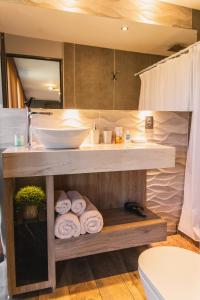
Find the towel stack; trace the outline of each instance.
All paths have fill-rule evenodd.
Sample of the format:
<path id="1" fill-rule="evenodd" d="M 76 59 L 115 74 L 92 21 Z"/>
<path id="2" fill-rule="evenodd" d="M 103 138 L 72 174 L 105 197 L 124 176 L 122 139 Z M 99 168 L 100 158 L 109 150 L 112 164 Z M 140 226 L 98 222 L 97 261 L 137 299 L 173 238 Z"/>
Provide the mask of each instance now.
<path id="1" fill-rule="evenodd" d="M 77 237 L 81 234 L 91 233 L 97 233 L 101 231 L 103 227 L 103 220 L 102 216 L 95 206 L 93 205 L 87 197 L 83 197 L 79 192 L 75 191 L 69 191 L 66 193 L 63 191 L 55 191 L 55 211 L 59 214 L 56 218 L 55 225 L 55 237 L 62 239 L 68 239 L 73 237 Z"/>

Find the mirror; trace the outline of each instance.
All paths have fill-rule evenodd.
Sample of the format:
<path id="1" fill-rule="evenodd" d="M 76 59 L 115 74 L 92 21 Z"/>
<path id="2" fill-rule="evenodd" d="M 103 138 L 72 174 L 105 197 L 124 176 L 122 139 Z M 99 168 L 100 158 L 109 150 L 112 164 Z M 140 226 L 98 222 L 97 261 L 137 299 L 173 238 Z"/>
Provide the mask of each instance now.
<path id="1" fill-rule="evenodd" d="M 14 90 L 13 95 L 9 97 L 10 101 L 5 107 L 21 107 L 22 101 L 18 100 L 13 103 L 18 94 L 20 99 L 33 97 L 32 107 L 55 108 L 113 110 L 137 110 L 139 101 L 141 84 L 139 76 L 135 77 L 134 74 L 154 64 L 167 56 L 196 42 L 200 37 L 200 11 L 159 1 L 142 1 L 138 0 L 130 1 L 104 1 L 108 5 L 102 5 L 101 1 L 95 1 L 85 0 L 83 6 L 82 1 L 34 1 L 25 0 L 20 8 L 18 2 L 14 1 L 0 1 L 0 9 L 3 16 L 0 26 L 0 31 L 5 32 L 5 45 L 8 61 L 11 65 L 15 64 L 17 76 L 21 77 Z M 31 79 L 29 74 L 34 73 L 41 75 L 41 80 L 39 75 Z"/>
<path id="2" fill-rule="evenodd" d="M 51 59 L 40 57 L 26 56 L 13 54 L 9 54 L 7 57 L 7 80 L 8 102 L 8 108 L 24 108 L 24 102 L 30 100 L 30 107 L 35 108 L 63 108 L 62 94 L 61 65 L 61 60 L 55 59 Z"/>

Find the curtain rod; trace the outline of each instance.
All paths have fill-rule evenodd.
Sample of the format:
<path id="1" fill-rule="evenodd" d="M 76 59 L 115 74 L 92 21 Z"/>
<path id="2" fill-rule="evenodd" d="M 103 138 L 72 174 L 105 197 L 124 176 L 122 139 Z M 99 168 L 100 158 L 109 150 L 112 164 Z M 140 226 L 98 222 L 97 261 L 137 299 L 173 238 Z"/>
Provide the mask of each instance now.
<path id="1" fill-rule="evenodd" d="M 134 76 L 138 76 L 144 73 L 145 72 L 150 70 L 156 67 L 160 64 L 164 63 L 171 59 L 181 56 L 183 54 L 187 53 L 190 49 L 199 44 L 200 44 L 200 41 L 197 42 L 180 51 L 170 56 L 163 59 L 149 67 L 146 68 L 137 73 L 134 74 Z"/>

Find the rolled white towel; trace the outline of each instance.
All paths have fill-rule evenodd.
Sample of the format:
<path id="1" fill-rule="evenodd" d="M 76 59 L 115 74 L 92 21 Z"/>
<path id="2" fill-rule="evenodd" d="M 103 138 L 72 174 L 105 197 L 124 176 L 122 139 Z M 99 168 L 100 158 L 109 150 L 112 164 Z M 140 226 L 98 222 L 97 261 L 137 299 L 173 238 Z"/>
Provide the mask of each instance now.
<path id="1" fill-rule="evenodd" d="M 75 214 L 71 213 L 66 213 L 68 214 L 65 214 L 57 216 L 55 223 L 55 236 L 60 239 L 69 239 L 73 237 L 78 237 L 80 234 L 80 222 L 78 218 Z"/>
<path id="2" fill-rule="evenodd" d="M 103 218 L 101 214 L 97 209 L 89 200 L 87 197 L 84 197 L 84 198 L 86 202 L 86 209 L 83 213 L 79 218 L 81 227 L 81 234 L 90 233 L 90 234 L 97 233 L 101 231 L 103 227 Z"/>
<path id="3" fill-rule="evenodd" d="M 73 212 L 78 216 L 79 216 L 85 211 L 86 207 L 86 202 L 85 200 L 79 192 L 75 191 L 68 191 L 67 194 L 68 197 L 71 201 L 71 208 L 72 212 Z"/>
<path id="4" fill-rule="evenodd" d="M 55 191 L 55 211 L 60 214 L 65 214 L 69 212 L 71 208 L 71 200 L 68 198 L 66 193 L 62 190 L 57 190 L 59 191 Z"/>

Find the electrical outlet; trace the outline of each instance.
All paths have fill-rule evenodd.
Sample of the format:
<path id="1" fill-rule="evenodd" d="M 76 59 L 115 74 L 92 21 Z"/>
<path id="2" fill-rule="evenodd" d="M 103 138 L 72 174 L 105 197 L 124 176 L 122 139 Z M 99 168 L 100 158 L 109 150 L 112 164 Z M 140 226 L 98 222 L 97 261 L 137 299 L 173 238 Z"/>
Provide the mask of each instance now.
<path id="1" fill-rule="evenodd" d="M 153 130 L 154 126 L 154 120 L 153 116 L 146 116 L 145 119 L 145 130 Z"/>

